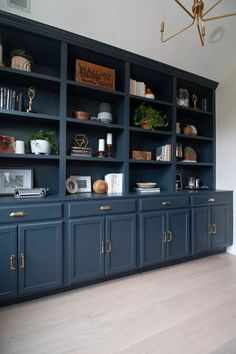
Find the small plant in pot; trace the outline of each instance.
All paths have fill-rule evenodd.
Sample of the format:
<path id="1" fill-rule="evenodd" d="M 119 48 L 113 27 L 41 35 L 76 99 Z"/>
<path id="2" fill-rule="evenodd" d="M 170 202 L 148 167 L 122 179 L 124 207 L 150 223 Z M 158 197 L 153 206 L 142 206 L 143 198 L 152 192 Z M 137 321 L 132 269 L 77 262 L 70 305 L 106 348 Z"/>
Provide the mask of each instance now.
<path id="1" fill-rule="evenodd" d="M 55 132 L 53 131 L 45 131 L 42 129 L 40 129 L 37 134 L 32 135 L 31 138 L 30 142 L 31 152 L 37 155 L 42 154 L 49 155 L 50 153 L 57 154 L 58 152 L 58 146 L 55 141 Z"/>
<path id="2" fill-rule="evenodd" d="M 143 103 L 139 106 L 138 106 L 134 112 L 133 117 L 134 124 L 140 126 L 141 128 L 155 130 L 153 129 L 165 127 L 168 125 L 168 122 L 165 114 L 164 116 L 160 111 L 156 110 L 149 105 L 147 105 Z"/>
<path id="3" fill-rule="evenodd" d="M 11 52 L 10 57 L 11 55 L 11 68 L 30 72 L 31 70 L 31 64 L 33 63 L 32 58 L 32 57 L 28 55 L 24 49 L 15 49 Z"/>

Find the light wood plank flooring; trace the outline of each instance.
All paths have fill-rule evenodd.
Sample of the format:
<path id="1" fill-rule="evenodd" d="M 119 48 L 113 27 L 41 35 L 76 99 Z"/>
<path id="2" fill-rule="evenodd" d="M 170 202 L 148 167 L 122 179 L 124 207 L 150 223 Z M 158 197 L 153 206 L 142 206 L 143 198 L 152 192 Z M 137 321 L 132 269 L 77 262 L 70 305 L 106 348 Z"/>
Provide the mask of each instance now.
<path id="1" fill-rule="evenodd" d="M 225 354 L 236 353 L 236 257 L 229 254 L 221 254 L 185 263 L 95 285 L 48 297 L 6 307 L 0 309 L 0 354 L 43 353 L 58 354 L 62 353 L 101 354 L 111 353 L 127 354 L 131 353 L 138 354 L 191 354 L 220 353 Z"/>

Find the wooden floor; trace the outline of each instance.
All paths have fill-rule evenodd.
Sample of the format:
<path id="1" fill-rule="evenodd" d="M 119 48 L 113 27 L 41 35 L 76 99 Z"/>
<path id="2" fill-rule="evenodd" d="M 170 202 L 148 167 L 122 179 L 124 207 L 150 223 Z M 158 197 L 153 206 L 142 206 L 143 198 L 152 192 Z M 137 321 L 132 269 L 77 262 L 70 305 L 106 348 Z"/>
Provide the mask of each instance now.
<path id="1" fill-rule="evenodd" d="M 236 353 L 236 257 L 229 254 L 222 254 L 198 260 L 103 283 L 41 299 L 10 306 L 0 309 L 0 354 L 41 353 L 57 354 L 61 353 L 100 354 L 113 353 L 126 354 L 130 353 L 139 354 L 172 354 Z"/>

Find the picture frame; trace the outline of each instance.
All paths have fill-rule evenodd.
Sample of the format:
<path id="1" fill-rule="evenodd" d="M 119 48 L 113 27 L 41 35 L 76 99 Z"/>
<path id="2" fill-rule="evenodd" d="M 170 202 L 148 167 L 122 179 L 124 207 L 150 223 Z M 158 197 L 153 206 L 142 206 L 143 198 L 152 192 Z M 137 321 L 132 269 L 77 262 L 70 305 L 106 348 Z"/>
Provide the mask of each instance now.
<path id="1" fill-rule="evenodd" d="M 78 188 L 76 192 L 78 193 L 85 192 L 91 192 L 91 176 L 70 176 L 70 178 L 74 180 L 77 184 Z"/>
<path id="2" fill-rule="evenodd" d="M 14 168 L 8 167 L 10 168 L 0 168 L 0 195 L 14 195 L 16 187 L 17 188 L 33 188 L 33 169 L 31 168 Z"/>
<path id="3" fill-rule="evenodd" d="M 177 173 L 176 176 L 176 190 L 181 190 L 183 189 L 182 176 L 180 173 Z"/>

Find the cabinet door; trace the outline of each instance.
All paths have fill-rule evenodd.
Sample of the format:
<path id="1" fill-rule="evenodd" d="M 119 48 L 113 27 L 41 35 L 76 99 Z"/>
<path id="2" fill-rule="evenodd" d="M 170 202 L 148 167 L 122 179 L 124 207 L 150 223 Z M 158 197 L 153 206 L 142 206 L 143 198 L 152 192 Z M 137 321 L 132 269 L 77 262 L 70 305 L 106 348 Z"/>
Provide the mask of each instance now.
<path id="1" fill-rule="evenodd" d="M 165 220 L 166 212 L 154 212 L 152 213 L 146 213 L 141 214 L 140 221 L 140 263 L 141 267 L 143 267 L 156 264 L 165 260 L 165 245 L 164 241 L 165 235 Z"/>
<path id="2" fill-rule="evenodd" d="M 0 227 L 0 300 L 2 300 L 13 297 L 17 295 L 17 245 L 16 226 L 8 226 L 4 227 Z"/>
<path id="3" fill-rule="evenodd" d="M 200 208 L 196 208 L 192 209 L 192 251 L 195 255 L 195 253 L 199 253 L 207 251 L 211 248 L 211 237 L 210 233 L 211 219 L 211 211 L 210 207 L 198 207 Z"/>
<path id="4" fill-rule="evenodd" d="M 182 210 L 175 210 L 167 212 L 167 243 L 166 241 L 167 249 L 167 258 L 168 260 L 180 258 L 189 255 L 189 212 L 186 208 Z"/>
<path id="5" fill-rule="evenodd" d="M 19 225 L 19 241 L 18 264 L 19 288 L 19 294 L 31 294 L 62 286 L 62 221 L 56 221 L 54 222 L 42 222 Z"/>
<path id="6" fill-rule="evenodd" d="M 84 281 L 95 279 L 104 275 L 104 254 L 105 250 L 104 239 L 104 217 L 99 217 L 97 218 L 83 218 L 69 221 L 69 240 L 70 244 L 69 248 L 70 282 L 74 283 Z"/>
<path id="7" fill-rule="evenodd" d="M 212 207 L 212 225 L 213 231 L 211 239 L 212 241 L 212 248 L 222 247 L 226 247 L 227 245 L 228 236 L 227 221 L 228 210 L 227 205 L 219 205 L 221 206 L 216 206 Z"/>
<path id="8" fill-rule="evenodd" d="M 112 274 L 119 273 L 130 270 L 136 268 L 136 215 L 131 215 L 127 215 L 111 216 L 106 217 L 106 274 Z"/>

